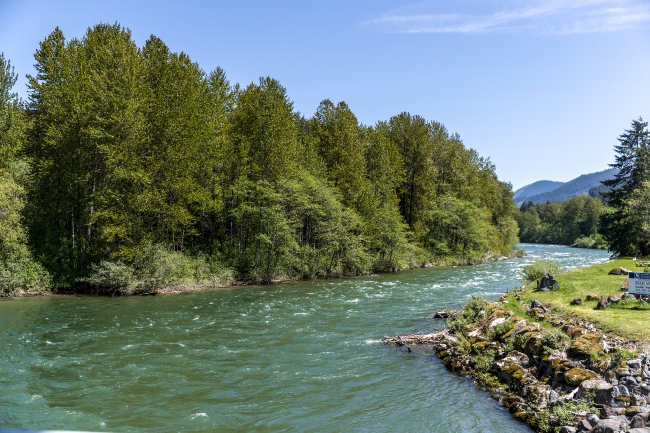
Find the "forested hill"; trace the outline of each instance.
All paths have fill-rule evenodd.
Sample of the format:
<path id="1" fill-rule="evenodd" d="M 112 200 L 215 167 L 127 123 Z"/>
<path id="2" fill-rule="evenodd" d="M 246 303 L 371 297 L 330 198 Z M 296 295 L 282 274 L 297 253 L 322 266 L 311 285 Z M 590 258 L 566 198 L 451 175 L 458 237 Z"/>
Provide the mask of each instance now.
<path id="1" fill-rule="evenodd" d="M 591 189 L 596 187 L 600 187 L 602 181 L 614 178 L 618 170 L 614 168 L 603 171 L 582 175 L 568 182 L 562 184 L 558 187 L 550 191 L 530 196 L 525 196 L 521 195 L 516 200 L 519 204 L 530 201 L 534 204 L 550 202 L 563 202 L 571 198 L 584 194 L 588 194 Z"/>
<path id="2" fill-rule="evenodd" d="M 16 76 L 5 57 L 0 57 L 0 208 L 0 293 L 58 287 L 116 293 L 151 291 L 167 285 L 211 286 L 236 280 L 267 282 L 281 278 L 309 278 L 397 270 L 429 263 L 469 263 L 512 252 L 518 234 L 511 185 L 498 180 L 494 165 L 437 122 L 404 112 L 371 126 L 361 125 L 347 103 L 323 100 L 309 119 L 296 112 L 284 87 L 272 77 L 242 86 L 229 84 L 223 69 L 205 72 L 184 53 L 172 53 L 163 41 L 153 35 L 139 48 L 127 30 L 117 24 L 90 27 L 84 38 L 67 40 L 58 28 L 45 38 L 35 52 L 37 75 L 28 77 L 29 100 L 23 104 L 11 91 Z"/>
<path id="3" fill-rule="evenodd" d="M 548 192 L 553 190 L 559 187 L 565 183 L 562 182 L 545 180 L 541 180 L 525 186 L 516 190 L 514 194 L 514 198 L 515 202 L 520 202 L 529 197 L 539 194 Z"/>

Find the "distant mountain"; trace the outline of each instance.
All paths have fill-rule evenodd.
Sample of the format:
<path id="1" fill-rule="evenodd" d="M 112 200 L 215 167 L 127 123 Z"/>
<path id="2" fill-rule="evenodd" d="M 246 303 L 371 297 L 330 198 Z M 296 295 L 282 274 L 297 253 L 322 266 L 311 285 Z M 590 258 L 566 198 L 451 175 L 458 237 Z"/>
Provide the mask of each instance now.
<path id="1" fill-rule="evenodd" d="M 601 187 L 601 181 L 613 178 L 617 173 L 618 169 L 609 169 L 604 171 L 582 175 L 550 191 L 518 199 L 517 202 L 530 201 L 534 203 L 561 202 L 573 197 L 584 194 L 589 194 L 592 189 L 596 188 L 592 193 Z"/>
<path id="2" fill-rule="evenodd" d="M 514 194 L 514 198 L 515 202 L 523 201 L 528 197 L 544 193 L 549 192 L 559 187 L 565 183 L 562 182 L 545 180 L 541 180 L 525 186 L 517 190 Z"/>

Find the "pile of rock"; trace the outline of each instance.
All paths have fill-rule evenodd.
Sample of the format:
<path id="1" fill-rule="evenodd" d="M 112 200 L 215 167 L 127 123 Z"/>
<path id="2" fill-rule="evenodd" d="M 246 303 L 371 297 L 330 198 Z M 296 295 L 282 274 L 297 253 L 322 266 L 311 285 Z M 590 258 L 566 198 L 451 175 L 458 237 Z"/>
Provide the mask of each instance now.
<path id="1" fill-rule="evenodd" d="M 484 375 L 478 374 L 479 358 L 489 351 L 495 355 L 487 373 L 499 380 L 506 387 L 495 394 L 509 409 L 514 416 L 539 431 L 549 428 L 540 424 L 539 413 L 545 409 L 552 414 L 555 408 L 587 400 L 592 411 L 575 412 L 569 426 L 560 424 L 551 415 L 549 427 L 564 432 L 650 432 L 650 427 L 646 427 L 650 410 L 650 354 L 637 350 L 622 338 L 608 338 L 591 323 L 576 320 L 552 317 L 540 302 L 534 301 L 528 311 L 534 319 L 549 321 L 574 338 L 573 343 L 552 351 L 546 346 L 548 338 L 539 323 L 513 318 L 513 313 L 496 304 L 491 304 L 477 322 L 465 325 L 461 331 L 446 335 L 433 344 L 438 356 L 448 368 L 463 375 L 470 375 L 480 381 Z M 610 355 L 616 347 L 627 345 L 639 358 L 621 362 Z M 507 321 L 512 324 L 509 330 L 501 335 L 495 331 L 509 328 L 500 325 Z"/>

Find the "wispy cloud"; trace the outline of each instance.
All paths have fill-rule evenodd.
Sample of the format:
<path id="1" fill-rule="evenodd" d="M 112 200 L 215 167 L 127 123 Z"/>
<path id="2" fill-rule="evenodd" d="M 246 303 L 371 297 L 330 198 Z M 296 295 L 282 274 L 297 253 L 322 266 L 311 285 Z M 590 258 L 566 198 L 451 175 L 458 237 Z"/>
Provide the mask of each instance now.
<path id="1" fill-rule="evenodd" d="M 459 13 L 416 13 L 412 14 L 401 12 L 390 13 L 368 21 L 363 24 L 378 27 L 387 32 L 413 33 L 471 33 L 506 32 L 530 30 L 542 33 L 562 34 L 604 32 L 612 32 L 650 24 L 650 4 L 636 0 L 555 0 L 553 1 L 530 1 L 517 8 L 505 8 L 485 14 Z M 426 8 L 426 3 L 417 6 Z"/>

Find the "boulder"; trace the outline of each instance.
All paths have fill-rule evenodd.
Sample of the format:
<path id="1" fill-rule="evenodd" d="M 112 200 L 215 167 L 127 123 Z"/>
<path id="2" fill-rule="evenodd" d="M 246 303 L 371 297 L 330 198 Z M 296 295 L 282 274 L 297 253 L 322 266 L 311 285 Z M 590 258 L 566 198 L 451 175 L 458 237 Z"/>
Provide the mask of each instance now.
<path id="1" fill-rule="evenodd" d="M 493 368 L 496 372 L 499 378 L 506 383 L 510 383 L 513 381 L 520 381 L 523 377 L 526 372 L 524 368 L 520 365 L 515 360 L 507 358 L 497 361 L 493 362 Z"/>
<path id="2" fill-rule="evenodd" d="M 612 388 L 612 385 L 605 381 L 601 379 L 593 379 L 589 380 L 586 380 L 580 383 L 576 398 L 579 399 L 589 398 L 591 394 L 595 394 L 598 392 L 604 392 Z M 597 421 L 592 420 L 591 423 L 596 425 Z"/>
<path id="3" fill-rule="evenodd" d="M 559 284 L 550 273 L 544 273 L 537 281 L 537 289 L 544 291 L 552 290 L 558 288 Z"/>
<path id="4" fill-rule="evenodd" d="M 581 298 L 577 298 L 573 300 L 569 303 L 572 305 L 580 305 L 582 304 L 582 300 Z"/>
<path id="5" fill-rule="evenodd" d="M 592 333 L 588 334 L 585 334 L 579 337 L 573 344 L 569 350 L 576 356 L 583 356 L 587 357 L 604 353 L 604 335 L 601 333 Z"/>
<path id="6" fill-rule="evenodd" d="M 544 308 L 540 301 L 536 300 L 532 300 L 534 301 L 531 301 L 531 305 L 530 308 L 540 308 L 544 309 Z"/>
<path id="7" fill-rule="evenodd" d="M 625 432 L 626 428 L 626 425 L 621 426 L 621 421 L 617 419 L 601 419 L 596 425 L 592 431 L 594 433 L 614 433 Z"/>
<path id="8" fill-rule="evenodd" d="M 600 379 L 599 378 L 598 374 L 590 370 L 579 368 L 572 368 L 565 372 L 565 379 L 567 383 L 574 386 L 578 386 L 583 382 L 589 380 L 591 381 Z"/>
<path id="9" fill-rule="evenodd" d="M 588 414 L 586 420 L 593 426 L 595 426 L 600 420 L 600 419 L 597 415 L 593 414 Z"/>
<path id="10" fill-rule="evenodd" d="M 630 427 L 633 428 L 645 428 L 647 419 L 641 414 L 635 414 L 630 422 Z"/>
<path id="11" fill-rule="evenodd" d="M 600 296 L 602 297 L 599 297 L 598 303 L 596 307 L 596 309 L 605 309 L 609 307 L 609 305 L 605 297 L 604 296 Z"/>
<path id="12" fill-rule="evenodd" d="M 525 397 L 539 409 L 542 409 L 546 407 L 550 404 L 558 400 L 559 396 L 549 385 L 541 384 L 538 382 L 533 384 L 532 384 L 525 389 L 523 396 Z"/>
<path id="13" fill-rule="evenodd" d="M 577 431 L 576 427 L 568 426 L 561 426 L 559 430 L 560 433 L 576 433 Z"/>
<path id="14" fill-rule="evenodd" d="M 623 267 L 617 267 L 619 268 L 615 268 L 609 271 L 608 275 L 626 275 L 631 271 Z"/>
<path id="15" fill-rule="evenodd" d="M 627 367 L 634 370 L 637 370 L 642 368 L 642 363 L 640 359 L 634 359 L 627 361 Z"/>
<path id="16" fill-rule="evenodd" d="M 606 389 L 596 389 L 595 403 L 602 404 L 614 408 L 624 408 L 630 406 L 630 395 L 628 389 L 623 385 L 616 386 L 612 386 Z"/>
<path id="17" fill-rule="evenodd" d="M 509 359 L 513 360 L 519 364 L 520 365 L 524 366 L 529 364 L 529 357 L 525 354 L 521 352 L 514 350 L 508 353 L 505 359 Z"/>
<path id="18" fill-rule="evenodd" d="M 591 423 L 585 419 L 581 419 L 578 423 L 578 429 L 581 431 L 592 431 L 593 427 Z"/>

